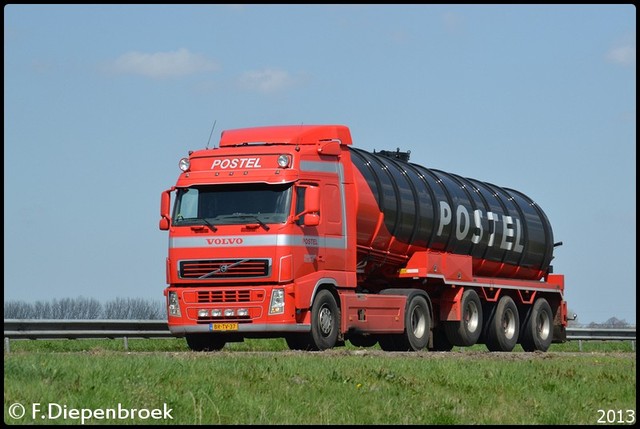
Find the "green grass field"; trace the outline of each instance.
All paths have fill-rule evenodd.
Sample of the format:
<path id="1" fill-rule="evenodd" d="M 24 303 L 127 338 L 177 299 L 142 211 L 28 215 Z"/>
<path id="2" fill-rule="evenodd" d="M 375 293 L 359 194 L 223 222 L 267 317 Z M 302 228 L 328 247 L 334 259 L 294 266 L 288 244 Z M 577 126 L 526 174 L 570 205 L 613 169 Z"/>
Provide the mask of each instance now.
<path id="1" fill-rule="evenodd" d="M 583 351 L 579 353 L 577 343 L 554 345 L 548 353 L 526 353 L 518 349 L 511 353 L 489 353 L 481 345 L 449 352 L 385 353 L 376 348 L 360 349 L 350 346 L 322 352 L 290 352 L 282 340 L 248 340 L 244 343 L 230 343 L 221 353 L 190 353 L 182 339 L 129 339 L 127 352 L 121 340 L 13 340 L 4 355 L 4 392 L 5 424 L 304 424 L 444 424 L 627 424 L 635 422 L 636 393 L 636 358 L 630 342 L 583 342 Z"/>

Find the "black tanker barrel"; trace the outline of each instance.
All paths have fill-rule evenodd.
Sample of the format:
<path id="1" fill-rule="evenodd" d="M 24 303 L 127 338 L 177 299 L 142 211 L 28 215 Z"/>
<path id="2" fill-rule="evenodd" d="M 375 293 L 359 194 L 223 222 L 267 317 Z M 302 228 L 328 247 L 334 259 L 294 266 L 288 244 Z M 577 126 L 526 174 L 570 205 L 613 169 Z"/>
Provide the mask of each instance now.
<path id="1" fill-rule="evenodd" d="M 553 256 L 553 232 L 547 216 L 537 204 L 521 192 L 438 170 L 426 168 L 408 161 L 408 157 L 390 156 L 394 152 L 372 153 L 351 147 L 351 160 L 366 184 L 357 183 L 359 192 L 371 192 L 378 206 L 378 210 L 384 214 L 384 226 L 391 237 L 406 245 L 401 252 L 411 254 L 418 250 L 431 250 L 473 256 L 474 275 L 530 279 L 539 279 L 547 273 Z M 358 246 L 387 247 L 373 237 L 358 235 Z M 368 222 L 360 216 L 370 216 L 371 212 L 358 204 L 358 222 Z M 362 227 L 366 235 L 381 234 L 381 228 Z M 393 247 L 376 249 L 393 253 Z M 356 183 L 363 180 L 356 173 Z"/>

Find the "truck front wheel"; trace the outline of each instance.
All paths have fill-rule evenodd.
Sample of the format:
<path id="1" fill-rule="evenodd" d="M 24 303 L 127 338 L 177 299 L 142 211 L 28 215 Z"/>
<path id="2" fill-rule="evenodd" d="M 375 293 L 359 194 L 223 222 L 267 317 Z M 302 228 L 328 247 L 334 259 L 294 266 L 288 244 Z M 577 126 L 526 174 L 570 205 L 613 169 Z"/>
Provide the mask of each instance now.
<path id="1" fill-rule="evenodd" d="M 317 295 L 312 306 L 311 323 L 311 335 L 313 343 L 315 349 L 320 350 L 324 350 L 332 348 L 336 345 L 339 332 L 340 322 L 340 316 L 338 307 L 335 299 L 332 293 L 327 290 L 321 290 Z"/>

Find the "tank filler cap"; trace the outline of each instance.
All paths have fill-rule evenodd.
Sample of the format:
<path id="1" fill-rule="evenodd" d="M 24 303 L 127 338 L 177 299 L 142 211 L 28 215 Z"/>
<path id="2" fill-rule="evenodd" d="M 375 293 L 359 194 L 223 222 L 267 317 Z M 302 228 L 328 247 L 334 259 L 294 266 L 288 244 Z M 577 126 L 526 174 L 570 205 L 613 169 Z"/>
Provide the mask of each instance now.
<path id="1" fill-rule="evenodd" d="M 393 151 L 382 150 L 379 152 L 374 151 L 373 153 L 392 158 L 398 159 L 407 162 L 409 161 L 411 151 L 409 150 L 405 152 L 401 152 L 399 148 L 397 148 L 395 152 Z"/>

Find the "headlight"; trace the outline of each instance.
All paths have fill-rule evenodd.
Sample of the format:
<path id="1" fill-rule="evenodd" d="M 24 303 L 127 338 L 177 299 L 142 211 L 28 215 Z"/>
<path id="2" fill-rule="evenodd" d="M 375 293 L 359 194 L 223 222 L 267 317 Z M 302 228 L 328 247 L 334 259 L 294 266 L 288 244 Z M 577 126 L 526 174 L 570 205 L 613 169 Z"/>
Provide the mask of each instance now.
<path id="1" fill-rule="evenodd" d="M 269 314 L 280 314 L 284 313 L 284 305 L 285 307 L 284 298 L 284 289 L 273 289 L 272 291 L 270 303 Z"/>
<path id="2" fill-rule="evenodd" d="M 188 158 L 181 158 L 179 162 L 179 168 L 184 172 L 185 172 L 189 169 L 190 165 L 190 162 Z"/>
<path id="3" fill-rule="evenodd" d="M 169 314 L 170 316 L 179 317 L 181 317 L 181 313 L 178 301 L 177 292 L 172 291 L 168 293 L 168 298 Z"/>
<path id="4" fill-rule="evenodd" d="M 289 155 L 288 155 L 283 154 L 279 155 L 277 162 L 278 164 L 281 168 L 285 168 L 289 166 L 290 160 L 290 159 Z"/>

